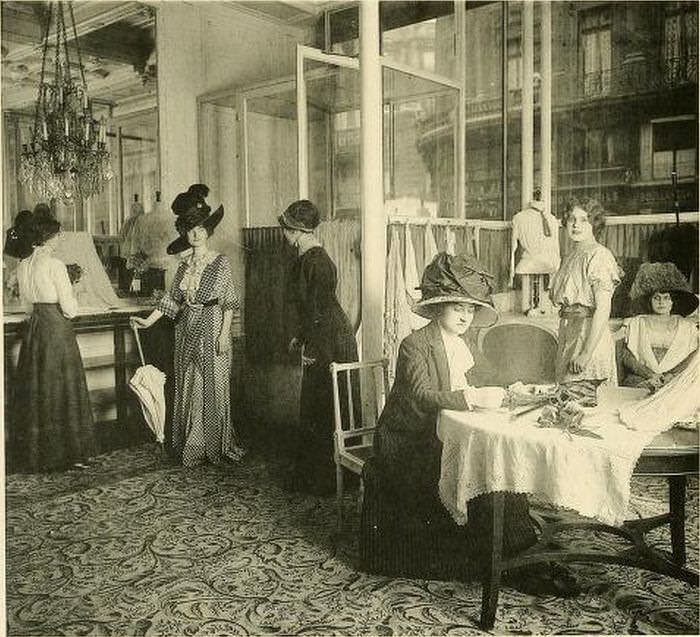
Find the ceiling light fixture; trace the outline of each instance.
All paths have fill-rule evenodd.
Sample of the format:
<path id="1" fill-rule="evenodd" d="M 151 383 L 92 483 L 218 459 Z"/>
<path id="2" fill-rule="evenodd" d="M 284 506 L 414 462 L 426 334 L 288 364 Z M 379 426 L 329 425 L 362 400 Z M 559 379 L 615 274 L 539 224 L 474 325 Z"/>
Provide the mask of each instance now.
<path id="1" fill-rule="evenodd" d="M 69 201 L 75 197 L 86 198 L 101 192 L 105 183 L 113 176 L 107 144 L 107 132 L 105 119 L 98 121 L 94 118 L 81 57 L 72 2 L 49 2 L 43 44 L 41 72 L 30 143 L 22 146 L 20 178 L 34 194 L 46 199 L 57 198 Z M 65 4 L 72 28 L 79 75 L 74 81 L 73 74 L 74 63 L 70 59 L 64 12 Z M 48 41 L 53 14 L 56 21 L 53 74 L 47 70 L 47 59 L 52 48 Z"/>

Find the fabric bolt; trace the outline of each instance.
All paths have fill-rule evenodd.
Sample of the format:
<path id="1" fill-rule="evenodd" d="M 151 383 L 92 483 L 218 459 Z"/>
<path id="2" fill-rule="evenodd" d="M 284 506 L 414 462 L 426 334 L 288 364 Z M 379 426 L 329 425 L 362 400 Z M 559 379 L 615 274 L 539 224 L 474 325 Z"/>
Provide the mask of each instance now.
<path id="1" fill-rule="evenodd" d="M 700 392 L 697 391 L 700 374 L 700 355 L 696 349 L 686 367 L 677 374 L 671 381 L 649 396 L 640 401 L 624 406 L 620 409 L 620 419 L 629 427 L 641 432 L 651 432 L 655 434 L 670 427 L 675 423 L 691 421 L 697 423 L 700 410 Z"/>
<path id="2" fill-rule="evenodd" d="M 627 329 L 626 342 L 628 349 L 637 360 L 657 375 L 669 371 L 689 356 L 698 346 L 698 331 L 694 322 L 675 315 L 661 318 L 647 315 L 639 315 L 625 321 Z M 656 353 L 662 354 L 659 358 Z"/>
<path id="3" fill-rule="evenodd" d="M 8 465 L 11 470 L 38 472 L 66 469 L 76 462 L 92 457 L 98 452 L 86 380 L 81 357 L 71 323 L 64 315 L 65 311 L 59 304 L 35 302 L 24 332 L 14 383 L 14 394 L 12 398 L 12 421 L 9 425 Z M 21 282 L 25 273 L 20 273 Z"/>
<path id="4" fill-rule="evenodd" d="M 169 293 L 161 299 L 158 308 L 164 314 L 175 320 L 175 389 L 173 423 L 173 446 L 182 456 L 183 466 L 193 466 L 207 460 L 215 464 L 225 459 L 238 460 L 244 453 L 232 424 L 229 385 L 231 365 L 230 351 L 217 355 L 216 343 L 221 330 L 224 311 L 238 312 L 239 304 L 233 285 L 230 265 L 227 258 L 220 254 L 215 254 L 202 265 L 196 259 L 186 258 L 179 265 Z M 191 287 L 198 278 L 199 283 L 195 291 Z M 197 270 L 202 269 L 197 275 L 188 271 Z"/>
<path id="5" fill-rule="evenodd" d="M 613 255 L 607 248 L 595 242 L 591 246 L 571 252 L 565 257 L 559 269 L 552 278 L 550 285 L 550 298 L 552 303 L 560 307 L 559 341 L 555 374 L 556 382 L 565 382 L 583 379 L 604 379 L 607 384 L 617 385 L 617 371 L 613 339 L 609 330 L 604 330 L 587 366 L 582 372 L 575 374 L 568 370 L 570 361 L 582 351 L 590 331 L 591 323 L 590 317 L 577 314 L 568 315 L 568 309 L 577 306 L 589 309 L 589 316 L 595 310 L 595 291 L 602 290 L 612 293 L 620 281 L 621 273 Z"/>
<path id="6" fill-rule="evenodd" d="M 324 491 L 331 491 L 335 483 L 335 465 L 333 457 L 333 406 L 332 383 L 329 368 L 331 362 L 350 362 L 358 360 L 357 346 L 351 324 L 336 297 L 337 268 L 322 246 L 314 246 L 299 256 L 291 275 L 292 287 L 291 293 L 297 306 L 300 322 L 297 333 L 298 342 L 304 347 L 304 355 L 315 362 L 304 367 L 300 399 L 300 430 L 296 440 L 295 461 L 295 473 L 302 489 L 307 487 Z"/>
<path id="7" fill-rule="evenodd" d="M 391 241 L 387 263 L 386 300 L 386 308 L 384 326 L 384 355 L 389 361 L 389 381 L 393 383 L 400 342 L 412 331 L 411 322 L 412 313 L 408 300 L 408 296 L 402 269 L 399 240 L 398 228 L 394 225 L 391 230 Z"/>
<path id="8" fill-rule="evenodd" d="M 110 280 L 98 254 L 91 234 L 87 232 L 63 232 L 55 245 L 54 256 L 64 263 L 76 263 L 82 270 L 81 278 L 74 286 L 74 292 L 82 311 L 98 312 L 128 304 L 128 300 L 119 298 L 112 286 Z"/>
<path id="9" fill-rule="evenodd" d="M 603 438 L 599 439 L 568 434 L 562 430 L 537 427 L 540 410 L 536 410 L 513 421 L 506 410 L 469 412 L 441 411 L 437 432 L 443 446 L 441 462 L 440 497 L 458 524 L 465 524 L 468 520 L 468 502 L 477 496 L 496 491 L 505 491 L 532 495 L 554 506 L 573 510 L 607 524 L 619 525 L 625 520 L 629 499 L 631 474 L 644 447 L 658 434 L 671 426 L 666 420 L 652 419 L 653 425 L 644 431 L 633 431 L 619 419 L 619 410 L 638 401 L 645 392 L 632 388 L 609 388 L 600 392 L 599 406 L 585 413 L 582 426 L 593 431 Z"/>
<path id="10" fill-rule="evenodd" d="M 420 301 L 421 295 L 419 288 L 420 280 L 416 263 L 416 256 L 409 225 L 405 225 L 405 254 L 404 277 L 408 302 L 411 307 Z M 429 320 L 412 312 L 410 318 L 412 329 L 416 330 L 426 326 L 429 322 Z M 424 232 L 428 232 L 427 225 Z M 429 264 L 429 259 L 424 262 Z"/>

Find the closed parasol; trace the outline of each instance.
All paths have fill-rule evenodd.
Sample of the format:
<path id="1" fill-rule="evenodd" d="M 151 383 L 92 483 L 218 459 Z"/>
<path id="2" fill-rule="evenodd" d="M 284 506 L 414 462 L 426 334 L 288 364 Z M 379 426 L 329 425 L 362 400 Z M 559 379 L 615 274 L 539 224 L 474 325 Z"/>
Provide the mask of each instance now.
<path id="1" fill-rule="evenodd" d="M 132 324 L 135 338 L 140 358 L 142 364 L 136 371 L 129 382 L 129 386 L 136 394 L 139 400 L 144 418 L 148 426 L 154 434 L 163 452 L 166 409 L 164 388 L 166 379 L 166 374 L 153 365 L 146 364 L 141 346 L 138 327 Z"/>

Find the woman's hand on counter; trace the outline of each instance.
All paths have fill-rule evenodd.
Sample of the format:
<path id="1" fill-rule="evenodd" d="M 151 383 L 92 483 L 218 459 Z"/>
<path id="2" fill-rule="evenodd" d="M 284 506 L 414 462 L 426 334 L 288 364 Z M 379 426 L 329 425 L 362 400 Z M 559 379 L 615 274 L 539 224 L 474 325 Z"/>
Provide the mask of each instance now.
<path id="1" fill-rule="evenodd" d="M 154 309 L 148 317 L 144 317 L 134 316 L 130 317 L 130 324 L 133 329 L 146 329 L 150 327 L 162 316 L 162 312 L 160 310 Z"/>

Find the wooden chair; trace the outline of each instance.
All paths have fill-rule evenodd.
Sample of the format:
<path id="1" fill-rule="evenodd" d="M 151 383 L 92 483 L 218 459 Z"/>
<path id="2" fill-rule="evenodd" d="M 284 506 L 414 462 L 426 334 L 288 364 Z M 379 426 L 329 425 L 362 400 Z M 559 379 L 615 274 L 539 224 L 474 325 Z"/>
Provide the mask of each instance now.
<path id="1" fill-rule="evenodd" d="M 338 531 L 342 528 L 343 500 L 343 468 L 361 476 L 363 466 L 372 453 L 373 440 L 379 416 L 383 408 L 389 387 L 387 358 L 368 362 L 330 363 L 330 369 L 332 378 L 334 409 L 334 458 L 336 466 L 337 511 Z M 362 497 L 362 483 L 361 481 L 360 501 Z"/>
<path id="2" fill-rule="evenodd" d="M 495 369 L 497 378 L 493 380 L 494 384 L 507 385 L 519 381 L 526 383 L 553 383 L 557 350 L 557 338 L 554 328 L 536 319 L 524 319 L 517 321 L 507 321 L 501 322 L 482 332 L 479 337 L 479 349 Z"/>

